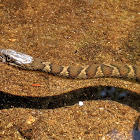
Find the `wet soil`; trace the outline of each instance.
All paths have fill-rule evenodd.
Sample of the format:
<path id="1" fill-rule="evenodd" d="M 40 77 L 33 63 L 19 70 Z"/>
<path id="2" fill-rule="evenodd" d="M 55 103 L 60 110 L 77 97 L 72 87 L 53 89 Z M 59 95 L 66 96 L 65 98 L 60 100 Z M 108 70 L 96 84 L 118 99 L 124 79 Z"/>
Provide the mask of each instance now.
<path id="1" fill-rule="evenodd" d="M 140 84 L 136 82 L 119 79 L 112 79 L 106 78 L 102 79 L 78 80 L 64 79 L 41 72 L 23 70 L 0 63 L 0 87 L 1 91 L 0 120 L 0 139 L 33 139 L 37 140 L 44 139 L 93 139 L 98 140 L 118 139 L 122 138 L 125 140 L 134 138 L 134 130 L 138 124 L 138 119 L 140 108 Z M 113 61 L 127 63 L 140 66 L 140 24 L 139 1 L 135 0 L 126 0 L 116 1 L 110 0 L 106 1 L 92 0 L 42 0 L 38 1 L 32 0 L 1 0 L 0 7 L 0 48 L 11 49 L 22 52 L 41 59 L 53 61 L 58 64 L 67 65 L 85 65 L 93 63 L 111 62 Z M 116 93 L 129 93 L 128 99 L 122 99 L 121 101 L 115 96 L 104 99 L 97 98 L 100 92 L 104 90 L 105 86 L 114 86 Z M 84 101 L 84 106 L 79 106 L 78 101 Z"/>

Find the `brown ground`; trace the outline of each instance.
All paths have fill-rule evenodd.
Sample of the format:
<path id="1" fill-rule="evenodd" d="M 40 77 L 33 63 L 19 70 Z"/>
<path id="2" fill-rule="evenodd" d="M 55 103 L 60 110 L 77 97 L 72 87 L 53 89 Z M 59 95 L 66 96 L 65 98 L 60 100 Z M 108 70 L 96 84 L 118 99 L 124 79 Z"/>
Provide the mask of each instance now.
<path id="1" fill-rule="evenodd" d="M 49 75 L 45 73 L 32 71 L 21 70 L 4 64 L 0 64 L 0 87 L 1 91 L 0 130 L 0 139 L 33 139 L 37 140 L 56 139 L 96 139 L 94 140 L 122 139 L 126 140 L 132 139 L 132 131 L 137 125 L 137 119 L 139 115 L 140 107 L 140 84 L 135 82 L 116 79 L 108 79 L 76 80 L 69 80 Z M 11 49 L 25 53 L 35 57 L 52 61 L 64 65 L 86 65 L 92 63 L 112 62 L 113 61 L 140 65 L 140 16 L 139 9 L 140 3 L 136 0 L 107 0 L 59 0 L 55 1 L 51 0 L 1 0 L 0 7 L 1 22 L 0 29 L 0 48 Z M 102 89 L 100 85 L 105 86 L 112 86 L 116 87 L 117 92 L 126 92 L 130 94 L 129 99 L 125 99 L 121 101 L 115 98 L 111 100 L 95 100 Z M 78 105 L 79 100 L 85 101 L 83 106 Z M 40 87 L 33 86 L 32 84 L 40 84 Z"/>

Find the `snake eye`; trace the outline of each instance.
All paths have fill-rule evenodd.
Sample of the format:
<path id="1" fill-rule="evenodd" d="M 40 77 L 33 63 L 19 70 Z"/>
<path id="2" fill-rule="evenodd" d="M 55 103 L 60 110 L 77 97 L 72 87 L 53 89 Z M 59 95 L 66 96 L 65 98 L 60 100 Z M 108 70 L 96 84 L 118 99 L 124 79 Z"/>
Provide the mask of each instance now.
<path id="1" fill-rule="evenodd" d="M 10 62 L 11 60 L 12 59 L 8 56 L 6 56 L 6 62 Z"/>

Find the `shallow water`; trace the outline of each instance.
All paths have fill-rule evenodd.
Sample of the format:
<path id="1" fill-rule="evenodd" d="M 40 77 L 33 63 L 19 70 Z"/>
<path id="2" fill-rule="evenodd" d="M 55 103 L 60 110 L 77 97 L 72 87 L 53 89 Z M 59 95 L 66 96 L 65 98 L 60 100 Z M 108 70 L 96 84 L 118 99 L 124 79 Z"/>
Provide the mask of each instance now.
<path id="1" fill-rule="evenodd" d="M 0 89 L 6 93 L 1 92 L 1 107 L 0 114 L 1 124 L 0 137 L 3 139 L 54 139 L 93 139 L 97 140 L 122 138 L 127 140 L 137 138 L 139 134 L 137 127 L 138 123 L 137 119 L 139 115 L 140 107 L 140 87 L 139 83 L 117 79 L 95 79 L 83 81 L 79 81 L 64 79 L 53 76 L 40 72 L 27 71 L 15 68 L 4 64 L 0 64 L 0 84 Z M 113 61 L 134 64 L 140 66 L 139 23 L 139 2 L 131 0 L 114 1 L 110 0 L 106 1 L 92 0 L 67 0 L 49 1 L 43 0 L 39 1 L 19 0 L 6 0 L 1 2 L 0 7 L 1 22 L 0 27 L 0 48 L 13 49 L 41 59 L 50 60 L 63 65 L 85 65 L 93 63 L 111 62 Z M 115 94 L 99 94 L 106 89 L 106 86 L 120 87 L 115 89 Z M 123 95 L 129 95 L 121 99 L 117 98 L 118 93 L 128 93 Z M 79 101 L 83 101 L 83 106 L 78 105 Z M 38 84 L 42 86 L 33 86 Z M 92 87 L 93 88 L 86 88 L 84 87 Z M 136 131 L 137 133 L 132 133 Z"/>

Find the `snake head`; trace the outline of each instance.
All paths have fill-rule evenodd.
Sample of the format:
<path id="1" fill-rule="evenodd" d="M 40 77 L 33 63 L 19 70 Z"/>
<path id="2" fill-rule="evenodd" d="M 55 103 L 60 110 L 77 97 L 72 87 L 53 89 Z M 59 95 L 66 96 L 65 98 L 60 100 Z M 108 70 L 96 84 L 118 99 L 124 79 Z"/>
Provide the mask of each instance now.
<path id="1" fill-rule="evenodd" d="M 7 63 L 11 65 L 16 65 L 14 66 L 22 67 L 22 65 L 28 64 L 32 62 L 33 59 L 34 58 L 30 56 L 23 53 L 18 52 L 10 49 L 0 49 L 0 57 L 2 60 L 2 62 Z"/>

